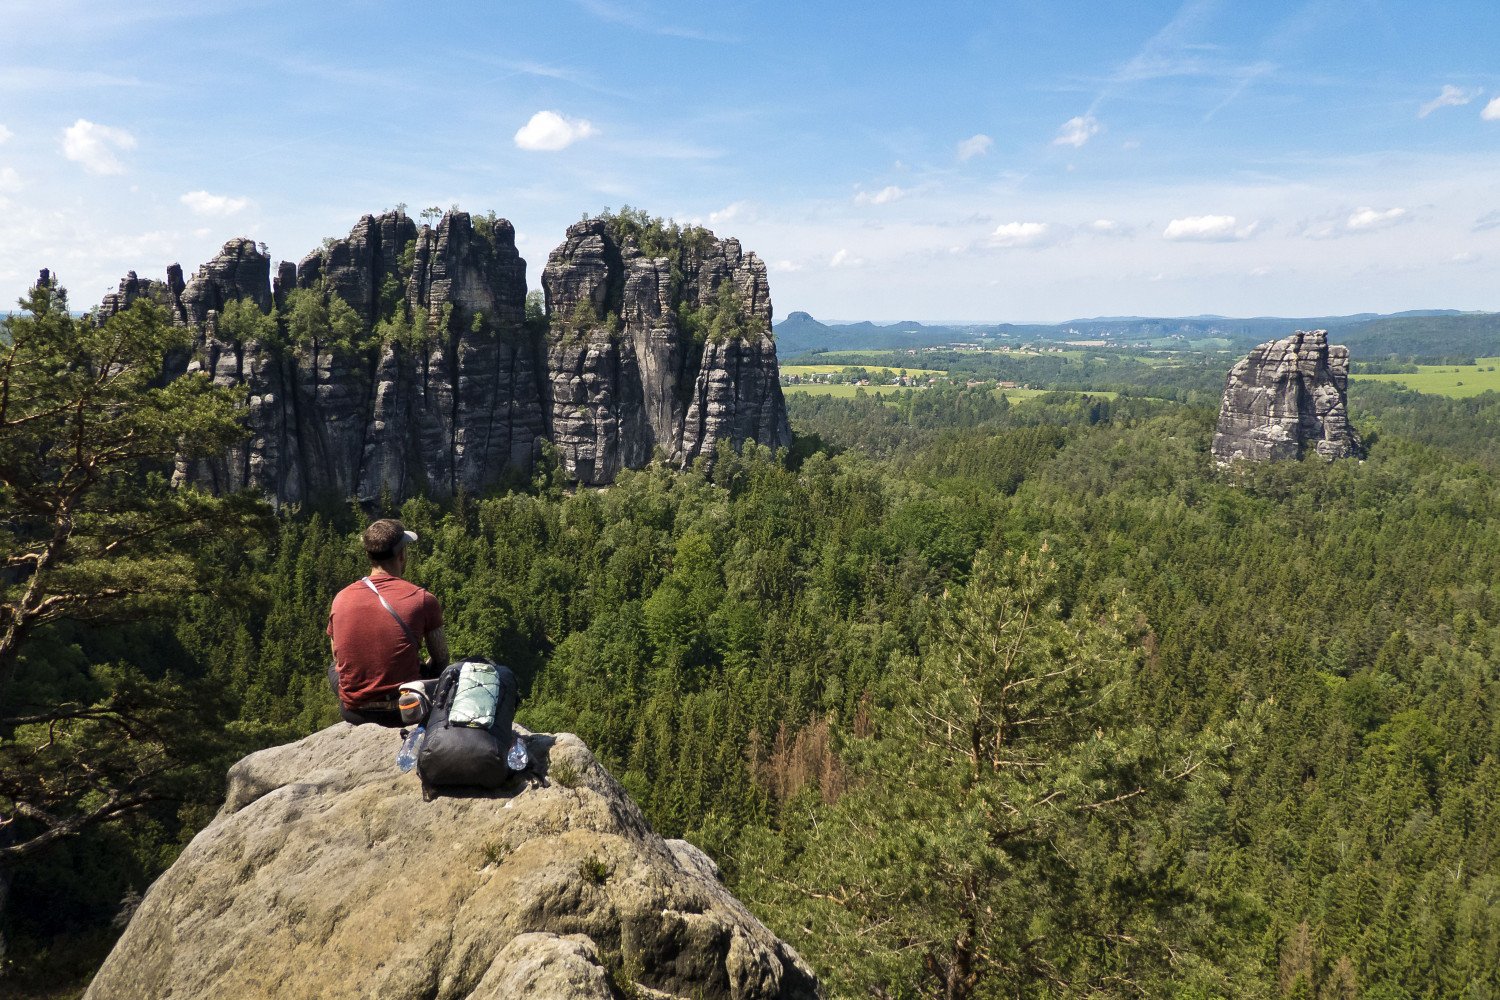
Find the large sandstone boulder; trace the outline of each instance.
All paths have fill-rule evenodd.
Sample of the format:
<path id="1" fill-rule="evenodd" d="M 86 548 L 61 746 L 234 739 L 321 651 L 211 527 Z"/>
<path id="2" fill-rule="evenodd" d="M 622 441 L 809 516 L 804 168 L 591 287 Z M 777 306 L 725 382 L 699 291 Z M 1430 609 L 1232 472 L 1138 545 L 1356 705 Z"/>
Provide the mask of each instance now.
<path id="1" fill-rule="evenodd" d="M 150 890 L 86 994 L 86 1000 L 141 998 L 379 997 L 383 1000 L 509 1000 L 513 998 L 812 998 L 819 995 L 816 979 L 793 950 L 765 929 L 718 881 L 712 861 L 684 841 L 665 841 L 651 830 L 635 805 L 575 735 L 533 738 L 548 784 L 478 797 L 442 797 L 424 803 L 416 776 L 399 774 L 393 763 L 397 740 L 390 730 L 340 724 L 296 743 L 250 755 L 233 768 L 224 808 Z"/>
<path id="2" fill-rule="evenodd" d="M 1362 455 L 1361 441 L 1348 419 L 1347 402 L 1349 355 L 1345 346 L 1329 346 L 1325 330 L 1297 331 L 1291 337 L 1263 344 L 1234 366 L 1227 379 L 1212 450 L 1216 463 L 1222 466 L 1239 460 L 1260 461 L 1299 459 L 1310 450 L 1326 460 Z"/>

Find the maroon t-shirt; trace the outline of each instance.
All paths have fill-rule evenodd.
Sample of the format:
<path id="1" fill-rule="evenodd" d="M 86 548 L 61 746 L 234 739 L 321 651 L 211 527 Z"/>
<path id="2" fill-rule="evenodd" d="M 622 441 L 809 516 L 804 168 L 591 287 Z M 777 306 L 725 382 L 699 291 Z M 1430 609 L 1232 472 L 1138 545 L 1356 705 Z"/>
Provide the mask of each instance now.
<path id="1" fill-rule="evenodd" d="M 399 684 L 420 678 L 421 650 L 411 641 L 374 592 L 362 581 L 356 581 L 337 593 L 332 604 L 326 633 L 331 637 L 342 699 L 347 706 L 394 696 Z M 370 577 L 379 593 L 404 620 L 418 644 L 429 633 L 444 625 L 438 601 L 426 590 L 397 577 L 381 574 Z"/>

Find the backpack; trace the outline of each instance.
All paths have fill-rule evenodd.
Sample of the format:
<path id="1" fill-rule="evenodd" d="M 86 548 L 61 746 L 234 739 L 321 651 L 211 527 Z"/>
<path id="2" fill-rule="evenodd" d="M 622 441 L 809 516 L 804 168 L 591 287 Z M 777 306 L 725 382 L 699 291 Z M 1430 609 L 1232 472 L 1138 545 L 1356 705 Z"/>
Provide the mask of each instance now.
<path id="1" fill-rule="evenodd" d="M 438 679 L 426 724 L 426 735 L 417 757 L 417 770 L 427 798 L 432 788 L 452 786 L 496 789 L 507 783 L 512 775 L 505 758 L 513 738 L 511 728 L 518 700 L 518 684 L 510 669 L 486 659 L 468 658 L 448 665 Z"/>

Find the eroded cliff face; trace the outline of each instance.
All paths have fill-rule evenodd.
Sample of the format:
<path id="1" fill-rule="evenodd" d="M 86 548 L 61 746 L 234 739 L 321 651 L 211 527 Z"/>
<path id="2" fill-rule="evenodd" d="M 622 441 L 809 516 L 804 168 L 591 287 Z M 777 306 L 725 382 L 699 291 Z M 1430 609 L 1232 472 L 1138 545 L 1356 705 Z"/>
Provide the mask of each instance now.
<path id="1" fill-rule="evenodd" d="M 529 469 L 542 428 L 537 339 L 524 329 L 525 269 L 508 222 L 478 233 L 466 212 L 446 214 L 436 229 L 418 227 L 402 213 L 365 216 L 345 239 L 332 241 L 294 266 L 282 262 L 272 289 L 269 256 L 248 240 L 232 241 L 184 287 L 176 314 L 200 330 L 197 350 L 186 368 L 207 371 L 216 383 L 246 390 L 250 440 L 221 459 L 178 469 L 180 477 L 220 491 L 251 486 L 282 503 L 353 496 L 368 504 L 386 493 L 397 499 L 420 493 L 438 496 L 486 490 L 513 469 Z M 281 337 L 248 336 L 221 321 L 227 304 L 245 298 L 266 312 L 274 301 L 283 312 L 288 331 Z M 336 298 L 349 306 L 357 332 L 337 337 L 315 320 Z"/>
<path id="2" fill-rule="evenodd" d="M 622 469 L 641 467 L 658 454 L 680 467 L 712 454 L 720 440 L 787 446 L 791 439 L 779 384 L 765 265 L 733 240 L 719 240 L 702 231 L 668 257 L 646 258 L 629 239 L 622 246 L 603 221 L 580 222 L 551 256 L 543 278 L 552 317 L 550 334 L 526 323 L 526 270 L 509 221 L 452 211 L 433 229 L 395 212 L 362 218 L 349 235 L 274 271 L 265 248 L 247 239 L 232 240 L 187 282 L 174 264 L 163 283 L 129 275 L 95 313 L 102 321 L 144 296 L 199 333 L 192 356 L 167 360 L 169 376 L 193 369 L 246 393 L 250 439 L 218 460 L 180 466 L 178 477 L 220 491 L 251 487 L 282 503 L 353 496 L 361 500 L 482 493 L 510 477 L 529 475 L 545 441 L 555 442 L 566 474 L 587 485 L 610 483 Z M 733 302 L 740 322 L 728 335 L 685 330 L 678 310 L 711 310 L 720 299 Z M 281 327 L 226 321 L 226 308 L 246 299 L 263 315 L 276 305 Z M 330 314 L 342 302 L 344 327 Z"/>
<path id="3" fill-rule="evenodd" d="M 584 483 L 609 483 L 622 468 L 641 466 L 657 453 L 681 468 L 702 457 L 709 462 L 720 440 L 740 444 L 749 439 L 777 448 L 791 443 L 771 331 L 772 313 L 765 264 L 733 239 L 686 238 L 660 256 L 646 256 L 631 238 L 622 239 L 601 219 L 571 225 L 565 242 L 550 254 L 542 279 L 553 330 L 548 353 L 547 407 L 552 439 L 569 474 Z M 733 311 L 733 322 L 713 323 L 715 310 Z M 702 326 L 692 330 L 688 314 Z"/>
<path id="4" fill-rule="evenodd" d="M 1329 346 L 1325 330 L 1298 331 L 1290 337 L 1258 346 L 1232 369 L 1227 379 L 1212 450 L 1216 463 L 1223 466 L 1239 460 L 1268 461 L 1300 458 L 1310 450 L 1326 460 L 1362 456 L 1363 446 L 1348 419 L 1347 402 L 1349 355 L 1345 346 Z"/>

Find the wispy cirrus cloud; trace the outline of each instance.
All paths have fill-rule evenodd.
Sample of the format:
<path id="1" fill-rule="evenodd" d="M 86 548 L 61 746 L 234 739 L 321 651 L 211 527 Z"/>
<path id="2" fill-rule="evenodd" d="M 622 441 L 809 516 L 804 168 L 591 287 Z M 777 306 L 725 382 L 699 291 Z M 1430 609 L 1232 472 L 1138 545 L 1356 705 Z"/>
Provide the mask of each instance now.
<path id="1" fill-rule="evenodd" d="M 72 92 L 84 89 L 103 89 L 134 88 L 142 85 L 138 78 L 121 76 L 90 70 L 64 70 L 50 67 L 13 65 L 0 68 L 0 92 L 15 92 L 44 91 L 50 93 Z"/>
<path id="2" fill-rule="evenodd" d="M 882 205 L 891 203 L 904 197 L 908 192 L 896 185 L 887 186 L 876 192 L 861 191 L 856 194 L 854 200 L 856 204 L 865 205 Z"/>
<path id="3" fill-rule="evenodd" d="M 1113 219 L 1101 218 L 1088 223 L 1084 228 L 1089 232 L 1102 236 L 1126 236 L 1133 235 L 1134 228 L 1123 224 Z"/>
<path id="4" fill-rule="evenodd" d="M 962 163 L 974 158 L 986 155 L 994 143 L 990 136 L 980 133 L 962 141 L 957 145 L 956 152 L 957 159 Z"/>
<path id="5" fill-rule="evenodd" d="M 1472 225 L 1472 231 L 1477 232 L 1500 228 L 1500 210 L 1495 210 L 1487 213 L 1476 219 Z"/>
<path id="6" fill-rule="evenodd" d="M 727 43 L 737 41 L 732 37 L 685 26 L 661 23 L 633 6 L 614 0 L 572 0 L 576 5 L 600 20 L 656 35 L 708 42 Z"/>
<path id="7" fill-rule="evenodd" d="M 1053 141 L 1053 145 L 1080 148 L 1101 131 L 1104 126 L 1091 114 L 1073 117 L 1062 125 Z"/>
<path id="8" fill-rule="evenodd" d="M 98 175 L 117 175 L 125 172 L 125 166 L 117 154 L 134 149 L 137 144 L 135 137 L 126 130 L 91 122 L 81 118 L 63 132 L 63 153 L 68 160 L 80 163 L 88 172 Z"/>
<path id="9" fill-rule="evenodd" d="M 1467 105 L 1482 94 L 1482 88 L 1462 88 L 1452 85 L 1444 85 L 1440 93 L 1434 98 L 1421 106 L 1418 112 L 1417 118 L 1425 118 L 1441 108 Z"/>

